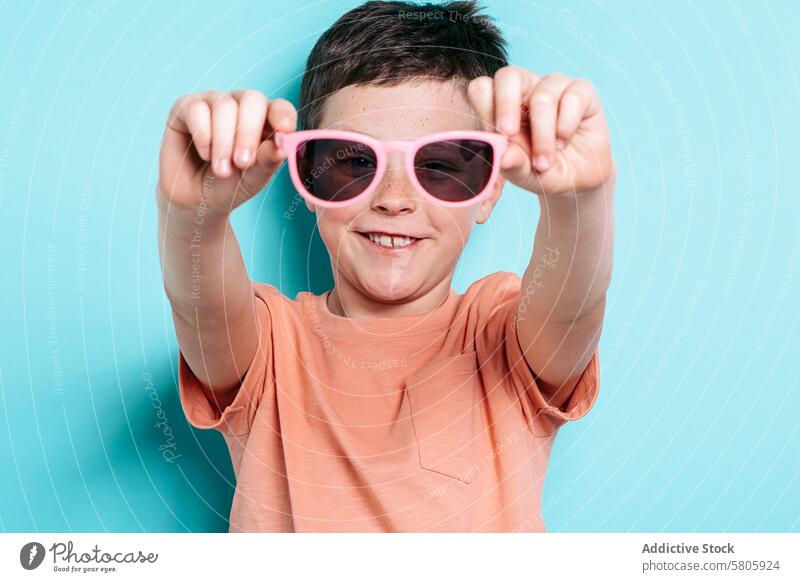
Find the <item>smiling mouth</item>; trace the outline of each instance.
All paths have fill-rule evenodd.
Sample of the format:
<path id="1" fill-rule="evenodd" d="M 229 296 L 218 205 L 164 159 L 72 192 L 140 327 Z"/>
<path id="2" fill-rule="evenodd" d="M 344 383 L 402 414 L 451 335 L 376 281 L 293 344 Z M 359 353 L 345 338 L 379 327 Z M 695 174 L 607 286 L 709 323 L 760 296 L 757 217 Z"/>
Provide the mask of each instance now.
<path id="1" fill-rule="evenodd" d="M 404 235 L 400 235 L 377 232 L 358 232 L 359 235 L 373 246 L 377 247 L 383 250 L 391 250 L 410 249 L 418 246 L 419 242 L 426 239 L 412 237 Z"/>

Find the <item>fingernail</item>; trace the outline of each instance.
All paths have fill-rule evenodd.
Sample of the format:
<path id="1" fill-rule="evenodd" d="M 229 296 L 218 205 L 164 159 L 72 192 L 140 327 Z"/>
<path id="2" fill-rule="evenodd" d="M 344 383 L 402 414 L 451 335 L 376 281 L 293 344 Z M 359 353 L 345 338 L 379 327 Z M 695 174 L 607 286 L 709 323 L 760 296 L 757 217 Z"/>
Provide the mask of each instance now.
<path id="1" fill-rule="evenodd" d="M 245 164 L 249 163 L 252 157 L 252 152 L 247 148 L 242 148 L 237 151 L 237 162 L 241 164 Z"/>
<path id="2" fill-rule="evenodd" d="M 551 164 L 549 158 L 544 155 L 539 155 L 536 159 L 536 164 L 537 168 L 541 171 L 545 171 L 549 168 Z"/>
<path id="3" fill-rule="evenodd" d="M 207 161 L 210 159 L 210 147 L 200 147 L 202 148 L 198 148 L 198 152 L 201 157 L 202 158 Z"/>

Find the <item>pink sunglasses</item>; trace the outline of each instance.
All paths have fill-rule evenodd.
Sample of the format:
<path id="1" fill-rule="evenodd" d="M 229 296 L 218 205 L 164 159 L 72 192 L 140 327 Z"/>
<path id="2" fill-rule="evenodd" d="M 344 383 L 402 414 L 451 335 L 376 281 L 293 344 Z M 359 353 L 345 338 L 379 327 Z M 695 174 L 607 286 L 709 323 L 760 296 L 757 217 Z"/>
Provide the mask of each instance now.
<path id="1" fill-rule="evenodd" d="M 403 153 L 406 170 L 412 184 L 431 201 L 444 206 L 459 207 L 475 204 L 489 193 L 499 173 L 500 161 L 508 145 L 508 137 L 499 134 L 481 131 L 455 131 L 436 133 L 412 140 L 380 140 L 357 132 L 337 130 L 308 130 L 289 133 L 276 132 L 276 144 L 286 153 L 291 178 L 296 189 L 310 203 L 324 207 L 342 207 L 370 195 L 379 184 L 386 171 L 388 152 L 399 151 Z"/>

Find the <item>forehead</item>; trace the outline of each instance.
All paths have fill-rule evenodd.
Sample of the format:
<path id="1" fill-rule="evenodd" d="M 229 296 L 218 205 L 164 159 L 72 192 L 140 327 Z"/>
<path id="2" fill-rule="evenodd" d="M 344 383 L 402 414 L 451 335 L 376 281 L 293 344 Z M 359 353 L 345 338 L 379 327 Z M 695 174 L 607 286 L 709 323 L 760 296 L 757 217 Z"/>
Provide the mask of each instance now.
<path id="1" fill-rule="evenodd" d="M 319 129 L 348 129 L 369 134 L 381 139 L 398 139 L 415 137 L 429 133 L 443 131 L 480 129 L 480 124 L 466 96 L 465 83 L 454 80 L 426 80 L 402 83 L 394 86 L 370 85 L 351 85 L 343 88 L 328 97 L 322 107 Z"/>

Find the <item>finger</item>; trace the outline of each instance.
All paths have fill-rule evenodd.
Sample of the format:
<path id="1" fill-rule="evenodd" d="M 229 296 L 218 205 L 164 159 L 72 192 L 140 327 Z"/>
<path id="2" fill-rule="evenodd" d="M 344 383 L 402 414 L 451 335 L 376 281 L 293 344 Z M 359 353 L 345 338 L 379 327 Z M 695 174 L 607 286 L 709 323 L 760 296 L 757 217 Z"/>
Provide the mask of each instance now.
<path id="1" fill-rule="evenodd" d="M 266 139 L 261 143 L 256 152 L 255 157 L 255 164 L 243 172 L 242 181 L 245 190 L 252 193 L 258 192 L 264 187 L 281 165 L 285 156 L 273 139 Z"/>
<path id="2" fill-rule="evenodd" d="M 264 167 L 268 169 L 277 168 L 285 158 L 285 154 L 277 145 L 273 140 L 265 140 L 259 147 L 256 156 L 256 166 L 250 170 L 252 172 L 257 167 Z"/>
<path id="3" fill-rule="evenodd" d="M 268 104 L 266 135 L 269 139 L 274 139 L 274 131 L 291 132 L 295 130 L 297 121 L 297 113 L 293 105 L 285 99 L 276 99 L 271 101 Z"/>
<path id="4" fill-rule="evenodd" d="M 497 130 L 510 137 L 520 131 L 520 122 L 522 95 L 522 80 L 520 70 L 507 66 L 497 71 L 494 78 L 494 105 Z"/>
<path id="5" fill-rule="evenodd" d="M 211 112 L 207 103 L 201 99 L 195 99 L 188 105 L 185 115 L 185 121 L 196 149 L 201 158 L 205 161 L 210 161 L 211 157 L 210 153 L 211 137 Z"/>
<path id="6" fill-rule="evenodd" d="M 212 124 L 212 168 L 215 174 L 220 177 L 229 177 L 232 171 L 231 159 L 236 128 L 238 104 L 230 95 L 226 94 L 218 99 L 211 106 Z"/>
<path id="7" fill-rule="evenodd" d="M 250 190 L 255 191 L 262 189 L 277 170 L 285 158 L 285 153 L 276 144 L 274 138 L 275 131 L 291 132 L 295 130 L 297 121 L 297 113 L 293 105 L 285 99 L 276 99 L 267 104 L 267 122 L 264 130 L 267 138 L 261 144 L 256 153 L 256 162 L 254 166 L 247 170 L 243 178 Z"/>
<path id="8" fill-rule="evenodd" d="M 501 161 L 500 167 L 503 175 L 505 177 L 514 184 L 528 184 L 532 178 L 533 171 L 527 154 L 521 146 L 513 141 L 509 141 L 509 145 Z"/>
<path id="9" fill-rule="evenodd" d="M 206 101 L 196 95 L 190 94 L 179 99 L 171 111 L 167 125 L 172 130 L 187 135 L 191 140 L 201 158 L 205 161 L 210 161 L 210 143 L 211 139 L 210 124 L 210 110 Z"/>
<path id="10" fill-rule="evenodd" d="M 591 112 L 591 105 L 596 99 L 596 94 L 591 84 L 586 81 L 580 79 L 574 81 L 568 85 L 561 98 L 559 108 L 557 126 L 557 143 L 560 150 L 570 142 L 581 123 Z"/>
<path id="11" fill-rule="evenodd" d="M 494 124 L 494 82 L 492 78 L 487 76 L 481 76 L 470 81 L 467 88 L 468 99 L 476 115 L 478 121 L 478 125 L 485 131 L 492 131 L 495 129 Z"/>
<path id="12" fill-rule="evenodd" d="M 529 101 L 529 108 L 531 117 L 532 147 L 531 159 L 539 173 L 548 170 L 554 161 L 555 155 L 556 123 L 560 98 L 569 81 L 564 75 L 548 75 L 541 80 L 532 91 Z"/>
<path id="13" fill-rule="evenodd" d="M 234 139 L 233 162 L 239 169 L 245 169 L 255 164 L 255 155 L 261 140 L 267 112 L 267 98 L 261 93 L 257 91 L 246 90 L 233 92 L 232 96 L 238 101 L 238 112 L 236 134 Z"/>

